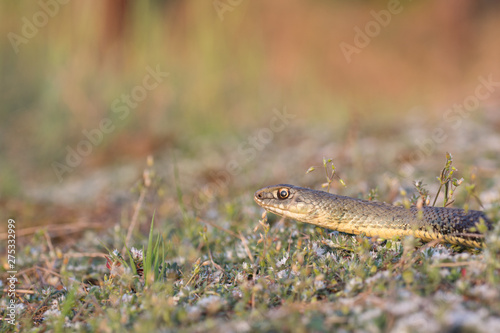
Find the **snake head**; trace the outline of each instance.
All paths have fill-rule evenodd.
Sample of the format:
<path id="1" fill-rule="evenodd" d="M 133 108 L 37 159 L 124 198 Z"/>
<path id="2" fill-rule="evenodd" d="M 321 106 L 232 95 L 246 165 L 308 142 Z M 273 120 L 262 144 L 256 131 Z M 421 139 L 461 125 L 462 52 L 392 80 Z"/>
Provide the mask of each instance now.
<path id="1" fill-rule="evenodd" d="M 299 220 L 304 220 L 304 218 L 310 216 L 313 212 L 312 206 L 308 204 L 307 196 L 304 195 L 305 191 L 301 191 L 302 188 L 286 184 L 279 184 L 277 185 L 269 186 L 261 189 L 254 193 L 254 199 L 256 203 L 268 211 L 281 216 Z"/>

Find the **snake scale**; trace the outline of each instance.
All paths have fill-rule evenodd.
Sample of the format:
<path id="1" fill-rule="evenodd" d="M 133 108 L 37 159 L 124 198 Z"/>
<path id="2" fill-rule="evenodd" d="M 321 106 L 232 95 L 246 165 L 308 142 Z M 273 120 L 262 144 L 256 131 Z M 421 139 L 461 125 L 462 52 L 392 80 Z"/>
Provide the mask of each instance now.
<path id="1" fill-rule="evenodd" d="M 388 239 L 404 236 L 412 235 L 425 241 L 438 240 L 452 244 L 457 244 L 474 247 L 481 247 L 484 236 L 478 231 L 477 224 L 484 223 L 488 229 L 492 229 L 491 221 L 480 211 L 470 210 L 466 211 L 462 209 L 425 206 L 420 208 L 414 207 L 406 208 L 402 206 L 396 206 L 381 202 L 363 200 L 295 186 L 286 184 L 279 184 L 263 188 L 255 192 L 254 199 L 263 209 L 278 215 L 330 229 L 351 234 L 359 234 L 363 233 L 367 236 L 376 236 Z"/>

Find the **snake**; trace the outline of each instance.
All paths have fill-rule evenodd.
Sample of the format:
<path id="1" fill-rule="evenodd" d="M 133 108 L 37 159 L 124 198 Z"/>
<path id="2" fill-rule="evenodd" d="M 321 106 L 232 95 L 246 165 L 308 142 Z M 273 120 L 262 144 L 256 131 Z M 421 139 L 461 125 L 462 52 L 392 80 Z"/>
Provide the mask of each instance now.
<path id="1" fill-rule="evenodd" d="M 288 218 L 344 233 L 389 239 L 413 236 L 427 242 L 434 240 L 441 242 L 472 247 L 484 247 L 484 231 L 492 229 L 492 224 L 483 211 L 418 205 L 409 207 L 393 205 L 384 202 L 364 200 L 296 186 L 287 184 L 280 184 L 266 187 L 255 192 L 254 197 L 255 202 L 267 211 L 283 217 Z"/>

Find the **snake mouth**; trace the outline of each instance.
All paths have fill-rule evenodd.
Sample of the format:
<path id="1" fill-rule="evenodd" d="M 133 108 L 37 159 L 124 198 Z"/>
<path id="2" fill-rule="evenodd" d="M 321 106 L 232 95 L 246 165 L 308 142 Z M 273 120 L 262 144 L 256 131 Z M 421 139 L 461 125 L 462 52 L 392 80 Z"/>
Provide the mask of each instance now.
<path id="1" fill-rule="evenodd" d="M 273 198 L 272 194 L 264 191 L 262 190 L 258 190 L 254 195 L 254 201 L 260 206 L 269 211 L 275 212 L 275 207 L 276 207 L 273 203 L 272 205 Z"/>

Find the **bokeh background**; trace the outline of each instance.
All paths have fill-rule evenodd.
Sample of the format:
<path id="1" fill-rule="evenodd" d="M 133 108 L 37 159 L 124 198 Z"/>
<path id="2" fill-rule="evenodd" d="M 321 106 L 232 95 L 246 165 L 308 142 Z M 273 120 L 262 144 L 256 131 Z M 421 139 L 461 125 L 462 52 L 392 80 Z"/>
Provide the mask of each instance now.
<path id="1" fill-rule="evenodd" d="M 72 223 L 78 219 L 114 223 L 134 199 L 134 189 L 150 156 L 154 157 L 155 172 L 162 181 L 160 199 L 152 204 L 161 216 L 178 210 L 179 198 L 202 205 L 214 200 L 226 201 L 246 197 L 251 206 L 253 190 L 279 181 L 317 187 L 323 182 L 322 174 L 304 175 L 310 165 L 320 165 L 323 157 L 332 157 L 348 187 L 337 190 L 353 195 L 383 185 L 389 179 L 397 179 L 406 187 L 415 179 L 433 180 L 444 162 L 445 151 L 451 151 L 464 178 L 474 171 L 487 189 L 498 189 L 498 153 L 500 149 L 500 86 L 493 86 L 491 93 L 472 109 L 450 121 L 448 110 L 474 94 L 482 78 L 500 82 L 500 4 L 494 0 L 390 1 L 179 1 L 143 0 L 70 1 L 44 0 L 39 2 L 5 1 L 0 3 L 2 37 L 0 41 L 1 100 L 0 117 L 0 205 L 4 215 L 15 216 L 28 225 Z M 83 132 L 99 129 L 104 120 L 113 127 L 94 144 L 78 164 L 59 174 L 54 168 L 65 164 L 69 148 L 75 151 L 86 138 Z M 346 58 L 341 45 L 356 46 L 357 30 L 374 29 L 364 46 Z M 290 114 L 290 121 L 281 132 L 266 132 L 278 111 Z M 153 90 L 140 90 L 151 69 L 167 73 Z M 126 114 L 115 111 L 133 91 L 147 91 L 143 99 L 133 101 Z M 399 10 L 380 25 L 375 18 L 393 6 Z"/>

